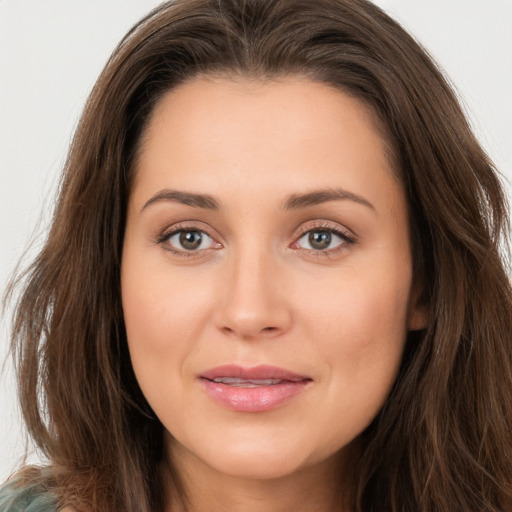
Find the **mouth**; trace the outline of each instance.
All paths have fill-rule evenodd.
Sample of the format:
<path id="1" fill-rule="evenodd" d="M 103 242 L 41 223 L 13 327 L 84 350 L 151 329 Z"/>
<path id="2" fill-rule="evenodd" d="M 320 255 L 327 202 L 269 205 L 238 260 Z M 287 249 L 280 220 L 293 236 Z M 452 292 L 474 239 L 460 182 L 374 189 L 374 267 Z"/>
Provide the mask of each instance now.
<path id="1" fill-rule="evenodd" d="M 311 377 L 294 373 L 277 367 L 269 366 L 259 366 L 251 368 L 246 368 L 234 365 L 217 367 L 202 373 L 199 377 L 208 396 L 221 405 L 229 409 L 241 412 L 261 412 L 270 410 L 282 405 L 305 390 L 312 381 Z"/>
<path id="2" fill-rule="evenodd" d="M 223 384 L 235 387 L 251 388 L 277 385 L 287 381 L 279 379 L 249 379 L 249 380 L 231 377 L 219 377 L 213 379 L 212 382 L 217 383 Z"/>

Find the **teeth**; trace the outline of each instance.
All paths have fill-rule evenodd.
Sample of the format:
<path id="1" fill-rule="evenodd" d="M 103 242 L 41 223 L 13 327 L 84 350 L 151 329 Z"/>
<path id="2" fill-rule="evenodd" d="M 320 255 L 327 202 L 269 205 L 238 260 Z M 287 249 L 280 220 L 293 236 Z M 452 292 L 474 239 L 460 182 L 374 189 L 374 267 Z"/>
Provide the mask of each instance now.
<path id="1" fill-rule="evenodd" d="M 248 380 L 239 378 L 227 377 L 220 377 L 213 379 L 213 382 L 220 383 L 236 387 L 246 387 L 248 388 L 264 386 L 269 386 L 281 383 L 283 381 L 280 379 L 260 379 L 262 380 L 254 379 Z"/>

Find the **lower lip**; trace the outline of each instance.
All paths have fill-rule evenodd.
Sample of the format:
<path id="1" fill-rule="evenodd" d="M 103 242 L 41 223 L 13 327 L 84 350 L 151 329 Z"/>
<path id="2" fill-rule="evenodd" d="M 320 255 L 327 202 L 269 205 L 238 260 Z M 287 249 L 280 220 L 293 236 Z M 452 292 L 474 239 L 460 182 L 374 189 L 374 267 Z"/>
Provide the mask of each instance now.
<path id="1" fill-rule="evenodd" d="M 295 381 L 285 381 L 282 383 L 268 386 L 254 387 L 237 387 L 211 381 L 203 378 L 201 381 L 206 390 L 207 394 L 216 401 L 230 409 L 242 412 L 261 412 L 273 409 L 283 404 L 304 390 L 310 381 L 306 380 L 294 382 Z"/>

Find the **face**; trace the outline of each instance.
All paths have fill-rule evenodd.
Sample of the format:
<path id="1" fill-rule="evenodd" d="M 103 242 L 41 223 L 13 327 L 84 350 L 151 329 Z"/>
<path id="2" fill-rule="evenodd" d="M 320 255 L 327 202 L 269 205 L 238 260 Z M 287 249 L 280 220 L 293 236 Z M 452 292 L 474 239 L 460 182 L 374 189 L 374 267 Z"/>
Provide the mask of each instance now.
<path id="1" fill-rule="evenodd" d="M 122 264 L 122 296 L 129 348 L 134 370 L 143 393 L 165 428 L 170 449 L 185 466 L 188 460 L 218 473 L 255 478 L 282 477 L 341 457 L 380 410 L 397 375 L 407 330 L 419 328 L 424 318 L 414 303 L 406 200 L 369 110 L 359 101 L 324 84 L 291 78 L 270 83 L 196 79 L 168 93 L 157 105 L 142 140 L 128 212 Z"/>

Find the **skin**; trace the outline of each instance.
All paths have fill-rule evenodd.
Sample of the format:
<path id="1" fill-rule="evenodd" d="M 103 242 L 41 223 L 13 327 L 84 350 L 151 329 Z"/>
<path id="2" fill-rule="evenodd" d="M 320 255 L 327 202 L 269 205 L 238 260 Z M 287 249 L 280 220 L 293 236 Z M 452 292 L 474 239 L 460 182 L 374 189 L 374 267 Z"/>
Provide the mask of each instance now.
<path id="1" fill-rule="evenodd" d="M 349 511 L 345 502 L 360 435 L 380 410 L 397 375 L 407 331 L 423 327 L 426 317 L 415 301 L 406 199 L 370 110 L 359 101 L 331 87 L 297 77 L 268 82 L 200 77 L 173 90 L 158 103 L 143 135 L 129 204 L 122 265 L 122 296 L 129 347 L 135 373 L 143 393 L 166 429 L 166 444 L 195 511 Z M 258 413 L 233 411 L 208 397 L 198 377 L 203 371 L 224 364 L 279 366 L 312 379 L 303 391 L 275 409 Z M 216 209 L 181 203 L 180 197 L 162 193 L 169 190 L 208 195 L 218 204 Z M 193 252 L 180 245 L 179 235 L 164 237 L 179 229 L 204 232 L 201 248 Z M 292 198 L 318 191 L 341 191 L 346 193 L 326 200 L 326 195 L 293 204 Z M 325 250 L 310 244 L 309 232 L 332 237 Z"/>

